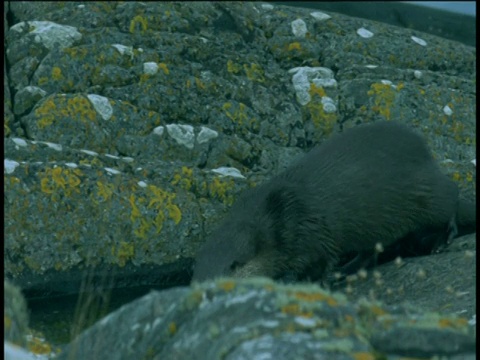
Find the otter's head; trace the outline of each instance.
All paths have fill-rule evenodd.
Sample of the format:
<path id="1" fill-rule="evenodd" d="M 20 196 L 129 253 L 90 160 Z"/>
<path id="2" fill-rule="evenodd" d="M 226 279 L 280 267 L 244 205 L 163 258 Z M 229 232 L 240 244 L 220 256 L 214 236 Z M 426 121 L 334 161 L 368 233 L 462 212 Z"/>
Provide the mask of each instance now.
<path id="1" fill-rule="evenodd" d="M 248 191 L 235 203 L 226 219 L 221 225 L 209 238 L 196 257 L 196 263 L 192 280 L 201 281 L 223 276 L 243 277 L 264 276 L 274 278 L 283 277 L 284 273 L 289 271 L 289 264 L 303 261 L 289 258 L 294 255 L 293 251 L 286 248 L 286 242 L 295 243 L 298 232 L 298 217 L 303 209 L 301 201 L 297 199 L 296 192 L 289 186 L 274 183 L 252 189 Z"/>
<path id="2" fill-rule="evenodd" d="M 262 266 L 258 262 L 259 251 L 265 243 L 265 235 L 264 231 L 260 230 L 257 225 L 250 223 L 226 220 L 210 237 L 197 254 L 193 278 L 196 282 L 223 276 L 243 277 L 258 276 L 270 276 Z"/>

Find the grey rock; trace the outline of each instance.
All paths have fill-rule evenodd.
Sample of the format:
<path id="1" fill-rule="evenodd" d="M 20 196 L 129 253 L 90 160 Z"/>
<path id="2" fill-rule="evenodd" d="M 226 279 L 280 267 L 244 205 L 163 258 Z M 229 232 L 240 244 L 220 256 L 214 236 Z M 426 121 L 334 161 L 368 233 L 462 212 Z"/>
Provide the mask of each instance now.
<path id="1" fill-rule="evenodd" d="M 46 93 L 42 88 L 32 86 L 28 86 L 18 91 L 15 95 L 15 100 L 14 98 L 15 106 L 14 113 L 17 115 L 22 115 L 33 108 L 34 105 L 46 95 Z"/>
<path id="2" fill-rule="evenodd" d="M 15 345 L 25 347 L 27 343 L 26 340 L 29 319 L 27 309 L 27 305 L 25 299 L 22 294 L 20 289 L 5 279 L 4 282 L 4 339 Z"/>
<path id="3" fill-rule="evenodd" d="M 380 354 L 387 359 L 402 356 L 429 358 L 436 356 L 471 356 L 475 351 L 474 329 L 463 319 L 452 316 L 443 316 L 407 307 L 388 307 L 376 302 L 358 301 L 349 303 L 342 294 L 329 292 L 314 285 L 279 285 L 270 280 L 259 278 L 246 280 L 220 279 L 214 282 L 195 284 L 189 288 L 180 288 L 159 292 L 153 292 L 125 306 L 102 320 L 77 337 L 57 359 L 122 359 L 150 357 L 156 359 L 259 359 L 264 358 L 287 359 L 354 359 L 359 357 L 372 359 Z"/>

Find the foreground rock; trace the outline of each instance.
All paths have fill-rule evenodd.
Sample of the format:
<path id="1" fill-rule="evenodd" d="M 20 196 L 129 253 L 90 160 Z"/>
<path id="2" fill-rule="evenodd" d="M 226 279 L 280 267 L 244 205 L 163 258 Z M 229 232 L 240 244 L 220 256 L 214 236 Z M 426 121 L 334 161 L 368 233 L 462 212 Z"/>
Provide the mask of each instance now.
<path id="1" fill-rule="evenodd" d="M 4 338 L 12 344 L 25 347 L 27 343 L 26 339 L 28 328 L 28 315 L 26 302 L 20 290 L 9 282 L 4 279 Z"/>
<path id="2" fill-rule="evenodd" d="M 109 315 L 79 336 L 58 359 L 131 359 L 135 358 L 168 359 L 250 359 L 266 357 L 276 359 L 376 359 L 380 356 L 388 359 L 398 356 L 426 359 L 435 356 L 473 358 L 475 351 L 474 329 L 464 317 L 444 316 L 405 306 L 388 306 L 363 300 L 350 304 L 342 294 L 328 292 L 314 285 L 280 285 L 263 277 L 246 280 L 221 279 L 214 282 L 195 284 L 190 288 L 180 288 L 159 292 L 153 292 Z"/>

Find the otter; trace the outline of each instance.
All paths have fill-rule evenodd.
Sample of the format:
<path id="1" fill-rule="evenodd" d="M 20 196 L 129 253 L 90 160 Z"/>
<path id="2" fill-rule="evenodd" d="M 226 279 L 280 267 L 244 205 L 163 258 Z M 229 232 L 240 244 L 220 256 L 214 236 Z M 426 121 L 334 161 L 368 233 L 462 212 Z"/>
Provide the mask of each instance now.
<path id="1" fill-rule="evenodd" d="M 430 153 L 423 138 L 404 125 L 394 122 L 378 122 L 372 124 L 360 125 L 332 137 L 309 152 L 281 173 L 265 183 L 244 192 L 234 204 L 223 222 L 208 238 L 196 257 L 193 280 L 200 281 L 220 276 L 246 277 L 263 275 L 274 279 L 311 280 L 324 280 L 326 273 L 330 271 L 348 254 L 358 254 L 343 265 L 348 272 L 363 265 L 371 257 L 378 242 L 389 250 L 412 240 L 431 250 L 450 240 L 459 233 L 476 229 L 475 205 L 459 199 L 458 189 L 455 183 L 442 173 Z"/>

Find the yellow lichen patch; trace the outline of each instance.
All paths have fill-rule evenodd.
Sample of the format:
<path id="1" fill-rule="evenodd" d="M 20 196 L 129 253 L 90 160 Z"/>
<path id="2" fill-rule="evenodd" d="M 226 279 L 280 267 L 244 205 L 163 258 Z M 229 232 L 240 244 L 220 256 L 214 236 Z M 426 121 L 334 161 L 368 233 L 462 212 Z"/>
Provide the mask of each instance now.
<path id="1" fill-rule="evenodd" d="M 300 312 L 300 306 L 297 304 L 289 304 L 281 307 L 281 311 L 282 313 L 298 315 Z"/>
<path id="2" fill-rule="evenodd" d="M 174 221 L 177 226 L 180 221 L 181 221 L 182 215 L 182 214 L 178 206 L 174 204 L 167 204 L 167 210 L 169 214 L 169 217 Z"/>
<path id="3" fill-rule="evenodd" d="M 242 127 L 247 127 L 254 130 L 258 130 L 259 124 L 258 120 L 254 117 L 250 118 L 247 113 L 247 107 L 244 103 L 232 104 L 231 102 L 227 102 L 221 107 L 227 117 L 231 119 L 234 124 L 238 125 L 237 129 L 240 131 L 245 129 Z"/>
<path id="4" fill-rule="evenodd" d="M 40 128 L 43 128 L 52 124 L 53 123 L 55 118 L 53 114 L 57 108 L 56 103 L 55 105 L 54 97 L 51 97 L 44 102 L 38 107 L 37 107 L 35 111 L 35 115 L 40 118 L 37 123 Z"/>
<path id="5" fill-rule="evenodd" d="M 177 326 L 175 322 L 170 322 L 168 326 L 168 330 L 170 334 L 170 335 L 174 335 L 177 331 Z"/>
<path id="6" fill-rule="evenodd" d="M 313 312 L 311 311 L 307 311 L 309 312 L 303 312 L 299 314 L 298 315 L 298 316 L 306 318 L 312 318 L 313 316 Z"/>
<path id="7" fill-rule="evenodd" d="M 135 195 L 131 194 L 129 198 L 129 202 L 131 206 L 132 210 L 131 209 L 131 214 L 130 218 L 132 222 L 135 222 L 135 220 L 141 217 L 141 213 L 139 209 L 136 204 L 135 199 Z"/>
<path id="8" fill-rule="evenodd" d="M 140 223 L 138 227 L 135 229 L 134 230 L 134 235 L 142 239 L 145 239 L 147 236 L 147 234 L 152 226 L 152 224 L 146 220 L 144 219 L 140 219 Z"/>
<path id="9" fill-rule="evenodd" d="M 318 87 L 313 83 L 310 84 L 309 93 L 312 98 L 316 95 L 320 97 L 321 98 L 327 95 L 323 87 Z"/>
<path id="10" fill-rule="evenodd" d="M 184 166 L 183 165 L 180 172 L 176 172 L 171 183 L 173 185 L 177 185 L 177 184 L 182 188 L 186 190 L 190 190 L 192 186 L 193 180 L 193 171 L 191 168 Z"/>
<path id="11" fill-rule="evenodd" d="M 172 202 L 175 198 L 175 194 L 166 191 L 153 185 L 149 185 L 147 188 L 147 196 L 137 198 L 132 194 L 129 199 L 129 201 L 131 208 L 131 214 L 130 218 L 135 224 L 134 234 L 139 237 L 146 238 L 150 230 L 154 227 L 155 234 L 159 234 L 162 230 L 167 214 L 170 219 L 172 219 L 176 225 L 181 221 L 182 215 L 180 208 Z M 149 215 L 144 215 L 139 205 L 144 208 L 146 203 L 146 207 L 145 212 Z"/>
<path id="12" fill-rule="evenodd" d="M 163 72 L 167 75 L 169 75 L 170 72 L 166 64 L 164 63 L 158 63 L 158 67 L 163 70 Z"/>
<path id="13" fill-rule="evenodd" d="M 472 172 L 468 172 L 466 175 L 466 181 L 468 182 L 472 182 L 473 180 L 473 174 Z"/>
<path id="14" fill-rule="evenodd" d="M 196 87 L 201 90 L 205 90 L 206 87 L 204 83 L 197 77 L 194 78 L 196 86 Z"/>
<path id="15" fill-rule="evenodd" d="M 311 311 L 303 311 L 300 306 L 301 305 L 293 303 L 291 304 L 285 305 L 280 308 L 281 312 L 285 314 L 288 314 L 302 317 L 307 318 L 312 318 L 313 316 L 313 312 Z"/>
<path id="16" fill-rule="evenodd" d="M 334 126 L 337 121 L 337 115 L 335 112 L 331 113 L 325 113 L 322 102 L 316 101 L 310 101 L 306 106 L 310 114 L 310 116 L 316 128 L 320 129 L 324 135 L 328 135 L 332 133 Z"/>
<path id="17" fill-rule="evenodd" d="M 85 59 L 89 52 L 86 48 L 76 47 L 72 47 L 70 48 L 64 48 L 62 51 L 70 56 L 70 57 L 75 58 L 81 60 Z"/>
<path id="18" fill-rule="evenodd" d="M 8 127 L 9 120 L 4 117 L 4 133 L 5 137 L 9 137 L 10 133 L 11 135 L 11 130 L 9 126 Z"/>
<path id="19" fill-rule="evenodd" d="M 11 318 L 4 314 L 4 328 L 6 329 L 10 329 L 12 324 L 13 323 Z"/>
<path id="20" fill-rule="evenodd" d="M 454 172 L 452 176 L 452 179 L 457 182 L 460 181 L 461 177 L 460 173 L 458 172 Z"/>
<path id="21" fill-rule="evenodd" d="M 355 352 L 357 353 L 353 353 L 352 355 L 355 360 L 374 360 L 376 359 L 375 356 L 370 353 L 364 352 Z"/>
<path id="22" fill-rule="evenodd" d="M 396 96 L 396 92 L 402 88 L 397 87 L 397 89 L 393 88 L 390 84 L 376 83 L 371 85 L 370 90 L 366 93 L 370 96 L 374 96 L 374 104 L 371 109 L 384 117 L 388 120 L 390 120 L 391 114 L 391 109 L 394 103 Z"/>
<path id="23" fill-rule="evenodd" d="M 454 135 L 454 139 L 458 142 L 462 142 L 463 140 L 463 135 L 465 131 L 465 126 L 462 122 L 458 121 L 453 121 L 453 122 L 450 128 Z M 453 105 L 449 104 L 450 107 L 453 108 Z"/>
<path id="24" fill-rule="evenodd" d="M 45 354 L 49 354 L 53 351 L 52 350 L 51 346 L 42 339 L 34 336 L 30 338 L 29 338 L 27 346 L 29 351 L 33 353 L 38 355 Z"/>
<path id="25" fill-rule="evenodd" d="M 182 305 L 188 310 L 190 311 L 198 308 L 198 307 L 201 303 L 203 299 L 203 291 L 202 291 L 198 289 L 194 289 L 185 299 L 185 300 Z"/>
<path id="26" fill-rule="evenodd" d="M 168 199 L 170 195 L 165 191 L 159 188 L 154 185 L 148 185 L 147 189 L 149 190 L 152 196 L 151 196 L 149 204 L 148 203 L 148 208 L 153 208 L 151 207 L 157 208 L 159 204 L 160 205 L 161 205 Z"/>
<path id="27" fill-rule="evenodd" d="M 333 306 L 337 306 L 338 302 L 332 297 L 331 296 L 320 293 L 314 293 L 296 292 L 294 295 L 297 299 L 305 301 L 313 302 L 318 301 L 326 301 L 328 305 Z"/>
<path id="28" fill-rule="evenodd" d="M 246 75 L 249 80 L 258 82 L 263 83 L 265 80 L 264 74 L 264 70 L 260 67 L 260 65 L 254 63 L 249 65 L 248 64 L 244 64 L 244 68 Z"/>
<path id="29" fill-rule="evenodd" d="M 228 60 L 227 63 L 227 70 L 229 73 L 238 74 L 241 70 L 242 68 L 240 64 L 236 63 L 235 64 L 232 60 Z"/>
<path id="30" fill-rule="evenodd" d="M 139 79 L 139 83 L 142 84 L 146 82 L 151 78 L 154 76 L 146 73 L 142 73 L 144 74 L 141 74 Z"/>
<path id="31" fill-rule="evenodd" d="M 97 114 L 91 103 L 87 98 L 80 96 L 76 96 L 68 99 L 66 108 L 63 111 L 63 115 L 75 118 L 85 123 L 89 121 L 94 121 Z"/>
<path id="32" fill-rule="evenodd" d="M 62 79 L 63 77 L 62 72 L 60 68 L 55 66 L 55 67 L 52 68 L 52 72 L 51 75 L 53 80 L 57 80 L 57 81 Z"/>
<path id="33" fill-rule="evenodd" d="M 287 50 L 289 51 L 298 50 L 298 51 L 302 50 L 301 44 L 298 42 L 294 42 L 289 44 L 288 43 Z"/>
<path id="34" fill-rule="evenodd" d="M 49 194 L 58 193 L 62 193 L 69 197 L 73 192 L 80 193 L 79 185 L 81 184 L 81 180 L 78 176 L 84 176 L 80 169 L 75 169 L 63 168 L 60 166 L 53 168 L 48 168 L 43 171 L 39 173 L 40 181 L 41 188 L 42 192 Z"/>
<path id="35" fill-rule="evenodd" d="M 36 124 L 42 129 L 52 124 L 57 118 L 78 120 L 88 125 L 91 122 L 96 120 L 97 113 L 88 99 L 79 95 L 69 98 L 62 96 L 55 96 L 51 97 L 44 102 L 35 110 L 35 114 L 39 119 Z"/>
<path id="36" fill-rule="evenodd" d="M 142 34 L 147 30 L 148 26 L 148 22 L 147 19 L 142 16 L 138 15 L 131 20 L 129 28 L 130 33 L 132 33 L 133 34 L 139 27 Z"/>
<path id="37" fill-rule="evenodd" d="M 370 309 L 372 312 L 374 314 L 378 316 L 386 315 L 387 313 L 384 309 L 378 306 L 374 305 L 370 307 Z"/>
<path id="38" fill-rule="evenodd" d="M 102 197 L 104 201 L 110 200 L 112 198 L 114 187 L 112 184 L 105 184 L 99 181 L 97 181 L 97 196 Z"/>
<path id="39" fill-rule="evenodd" d="M 233 291 L 236 286 L 236 283 L 233 281 L 221 281 L 217 284 L 218 288 L 219 288 L 227 292 Z"/>
<path id="40" fill-rule="evenodd" d="M 11 186 L 15 185 L 20 183 L 20 179 L 14 176 L 4 176 L 4 183 L 9 182 Z"/>
<path id="41" fill-rule="evenodd" d="M 464 318 L 451 319 L 447 318 L 443 318 L 438 321 L 438 324 L 440 328 L 462 328 L 467 326 L 468 324 L 468 320 Z"/>
<path id="42" fill-rule="evenodd" d="M 233 196 L 227 193 L 234 188 L 234 181 L 231 179 L 223 181 L 218 178 L 214 178 L 212 182 L 208 186 L 210 196 L 215 197 L 219 199 L 224 203 L 228 205 L 233 204 Z"/>
<path id="43" fill-rule="evenodd" d="M 133 258 L 134 254 L 134 244 L 123 241 L 119 243 L 118 248 L 112 247 L 112 255 L 116 257 L 118 257 L 117 258 L 119 262 L 119 266 L 121 267 L 125 266 L 126 262 L 132 258 Z"/>
<path id="44" fill-rule="evenodd" d="M 25 264 L 32 270 L 36 271 L 40 271 L 41 267 L 40 263 L 30 256 L 25 256 L 24 259 Z"/>
<path id="45" fill-rule="evenodd" d="M 232 112 L 230 111 L 233 107 L 233 105 L 231 102 L 227 102 L 221 107 L 224 111 L 226 116 L 232 120 L 234 122 L 242 123 L 244 121 L 248 120 L 248 117 L 245 112 L 246 107 L 243 103 L 239 103 L 238 109 L 237 109 Z"/>
<path id="46" fill-rule="evenodd" d="M 163 212 L 161 211 L 159 211 L 156 216 L 153 222 L 154 227 L 155 225 L 156 230 L 156 234 L 158 234 L 162 231 L 165 218 L 165 216 Z"/>

